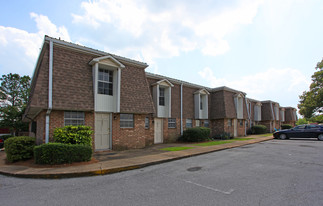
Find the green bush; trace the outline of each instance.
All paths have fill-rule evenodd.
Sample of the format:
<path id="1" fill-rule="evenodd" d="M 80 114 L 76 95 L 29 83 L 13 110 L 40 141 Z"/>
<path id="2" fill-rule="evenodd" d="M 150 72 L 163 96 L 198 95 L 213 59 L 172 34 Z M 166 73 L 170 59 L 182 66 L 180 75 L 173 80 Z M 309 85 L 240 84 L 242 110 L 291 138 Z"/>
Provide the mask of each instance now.
<path id="1" fill-rule="evenodd" d="M 210 128 L 202 127 L 198 127 L 194 128 L 189 128 L 183 132 L 183 134 L 179 139 L 179 141 L 188 142 L 199 142 L 208 140 L 210 135 Z"/>
<path id="2" fill-rule="evenodd" d="M 90 161 L 92 157 L 92 147 L 89 145 L 75 145 L 71 144 L 55 143 L 47 143 L 49 144 L 45 144 L 38 146 L 37 145 L 34 149 L 34 153 L 35 163 L 38 164 L 57 164 L 70 163 L 75 162 Z"/>
<path id="3" fill-rule="evenodd" d="M 265 134 L 267 131 L 267 127 L 263 125 L 256 125 L 251 127 L 252 134 Z"/>
<path id="4" fill-rule="evenodd" d="M 15 137 L 11 137 L 4 141 L 4 145 L 7 158 L 7 159 L 9 162 L 13 162 L 21 160 L 29 159 L 33 157 L 33 149 L 35 145 L 35 139 L 34 137 L 22 136 L 19 136 Z"/>
<path id="5" fill-rule="evenodd" d="M 57 127 L 54 131 L 53 139 L 54 137 L 54 142 L 60 143 L 71 144 L 82 144 L 92 146 L 92 139 L 91 134 L 94 132 L 90 129 L 92 128 L 88 126 L 79 125 L 81 126 L 73 126 L 69 125 L 64 127 L 58 128 Z"/>
<path id="6" fill-rule="evenodd" d="M 224 140 L 233 139 L 233 135 L 229 134 L 231 133 L 224 132 L 222 133 L 216 134 L 213 138 L 213 139 L 217 139 Z"/>
<path id="7" fill-rule="evenodd" d="M 293 128 L 291 125 L 287 124 L 283 124 L 282 126 L 281 124 L 281 129 L 289 129 Z"/>

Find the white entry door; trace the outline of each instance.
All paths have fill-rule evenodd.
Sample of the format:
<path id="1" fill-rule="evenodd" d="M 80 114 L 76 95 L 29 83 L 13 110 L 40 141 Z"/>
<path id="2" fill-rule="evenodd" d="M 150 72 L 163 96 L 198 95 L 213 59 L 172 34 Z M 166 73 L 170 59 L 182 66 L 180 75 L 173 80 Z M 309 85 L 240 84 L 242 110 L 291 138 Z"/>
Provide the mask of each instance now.
<path id="1" fill-rule="evenodd" d="M 234 137 L 237 137 L 238 136 L 238 132 L 237 123 L 238 125 L 237 119 L 235 119 L 233 120 L 234 128 Z"/>
<path id="2" fill-rule="evenodd" d="M 111 132 L 110 125 L 111 119 L 111 114 L 103 113 L 95 113 L 95 149 L 98 150 L 106 150 L 111 149 Z"/>
<path id="3" fill-rule="evenodd" d="M 163 119 L 157 118 L 155 118 L 154 121 L 154 142 L 155 144 L 162 143 L 163 143 Z"/>

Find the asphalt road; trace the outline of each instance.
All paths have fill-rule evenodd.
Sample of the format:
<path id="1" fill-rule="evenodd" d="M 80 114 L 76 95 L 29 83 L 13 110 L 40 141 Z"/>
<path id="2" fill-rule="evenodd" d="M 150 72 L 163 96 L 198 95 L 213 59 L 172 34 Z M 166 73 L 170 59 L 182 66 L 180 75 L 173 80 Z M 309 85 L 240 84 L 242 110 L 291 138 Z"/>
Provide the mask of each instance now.
<path id="1" fill-rule="evenodd" d="M 164 205 L 218 205 L 222 206 L 229 205 L 267 205 L 316 206 L 323 205 L 323 142 L 312 140 L 275 140 L 217 152 L 139 169 L 110 175 L 56 180 L 26 179 L 0 176 L 0 206 L 13 205 L 123 205 Z"/>

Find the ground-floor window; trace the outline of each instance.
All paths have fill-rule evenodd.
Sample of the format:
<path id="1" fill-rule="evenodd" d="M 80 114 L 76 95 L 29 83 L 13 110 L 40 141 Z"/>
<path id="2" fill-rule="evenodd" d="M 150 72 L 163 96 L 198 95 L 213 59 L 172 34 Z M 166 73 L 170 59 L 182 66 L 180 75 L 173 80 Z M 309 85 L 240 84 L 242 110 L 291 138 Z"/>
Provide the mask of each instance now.
<path id="1" fill-rule="evenodd" d="M 243 120 L 239 119 L 241 120 L 237 120 L 239 121 L 239 125 L 242 126 L 243 126 Z"/>
<path id="2" fill-rule="evenodd" d="M 176 118 L 169 118 L 168 121 L 168 128 L 176 128 Z"/>
<path id="3" fill-rule="evenodd" d="M 120 128 L 133 128 L 134 126 L 134 115 L 132 114 L 120 114 Z"/>
<path id="4" fill-rule="evenodd" d="M 149 117 L 145 117 L 145 129 L 149 129 Z"/>
<path id="5" fill-rule="evenodd" d="M 231 127 L 232 125 L 232 119 L 228 119 L 228 126 Z"/>
<path id="6" fill-rule="evenodd" d="M 204 120 L 204 127 L 209 127 L 209 121 L 208 120 Z"/>
<path id="7" fill-rule="evenodd" d="M 84 125 L 84 122 L 85 116 L 84 112 L 78 111 L 65 111 L 64 114 L 64 124 L 65 126 L 69 125 L 76 126 L 80 125 Z"/>
<path id="8" fill-rule="evenodd" d="M 186 119 L 186 128 L 192 128 L 192 119 Z"/>

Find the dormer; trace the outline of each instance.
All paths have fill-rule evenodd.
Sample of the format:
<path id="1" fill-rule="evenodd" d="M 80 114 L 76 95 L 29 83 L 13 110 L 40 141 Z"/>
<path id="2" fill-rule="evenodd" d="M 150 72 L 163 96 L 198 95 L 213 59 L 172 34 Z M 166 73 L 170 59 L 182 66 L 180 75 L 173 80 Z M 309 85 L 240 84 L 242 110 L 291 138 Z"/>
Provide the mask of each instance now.
<path id="1" fill-rule="evenodd" d="M 285 122 L 285 108 L 282 108 L 281 106 L 280 111 L 280 120 L 283 122 Z"/>
<path id="2" fill-rule="evenodd" d="M 254 106 L 254 121 L 261 121 L 261 106 L 262 106 L 261 102 L 257 102 Z"/>
<path id="3" fill-rule="evenodd" d="M 174 85 L 166 79 L 164 79 L 152 84 L 153 88 L 153 96 L 154 104 L 156 109 L 157 117 L 166 118 L 170 118 L 171 116 L 171 88 L 175 86 Z"/>
<path id="4" fill-rule="evenodd" d="M 243 103 L 244 95 L 241 93 L 234 95 L 234 100 L 235 106 L 237 117 L 237 119 L 243 119 Z"/>
<path id="5" fill-rule="evenodd" d="M 109 55 L 106 56 L 95 58 L 90 61 L 89 64 L 92 65 L 93 83 L 95 111 L 98 112 L 120 112 L 120 92 L 121 84 L 120 86 L 121 74 L 121 69 L 126 67 L 113 57 Z"/>
<path id="6" fill-rule="evenodd" d="M 208 96 L 210 93 L 204 88 L 199 90 L 195 92 L 194 93 L 194 101 L 195 115 L 195 119 L 208 119 Z"/>

